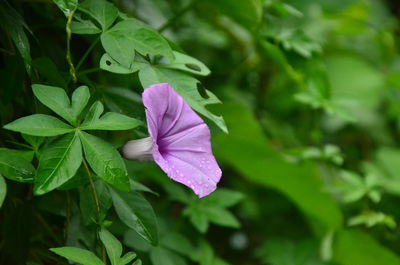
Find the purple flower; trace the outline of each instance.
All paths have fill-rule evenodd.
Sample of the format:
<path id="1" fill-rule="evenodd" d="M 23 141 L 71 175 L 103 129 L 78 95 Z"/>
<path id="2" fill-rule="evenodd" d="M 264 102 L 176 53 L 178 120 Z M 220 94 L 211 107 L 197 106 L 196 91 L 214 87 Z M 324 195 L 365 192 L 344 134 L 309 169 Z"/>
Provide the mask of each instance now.
<path id="1" fill-rule="evenodd" d="M 140 160 L 153 159 L 170 178 L 191 188 L 200 198 L 206 196 L 215 190 L 222 173 L 212 153 L 210 139 L 210 133 L 209 129 L 202 119 L 193 111 L 180 95 L 178 95 L 170 85 L 166 83 L 152 85 L 144 91 L 142 96 L 144 105 L 146 109 L 147 124 L 150 137 L 142 139 L 130 141 L 123 147 L 122 152 L 125 158 L 134 160 L 138 159 Z"/>

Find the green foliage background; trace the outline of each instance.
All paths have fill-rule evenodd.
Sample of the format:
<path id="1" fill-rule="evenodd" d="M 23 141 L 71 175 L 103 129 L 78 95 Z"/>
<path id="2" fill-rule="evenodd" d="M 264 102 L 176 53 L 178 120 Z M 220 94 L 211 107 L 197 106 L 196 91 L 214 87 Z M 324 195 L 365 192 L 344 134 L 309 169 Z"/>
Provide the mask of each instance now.
<path id="1" fill-rule="evenodd" d="M 399 25 L 400 5 L 395 0 L 247 0 L 84 0 L 2 1 L 0 6 L 0 138 L 0 264 L 69 264 L 65 258 L 83 265 L 124 264 L 182 265 L 189 264 L 212 265 L 243 264 L 294 265 L 400 265 L 399 197 L 400 193 L 400 78 Z M 200 200 L 186 188 L 173 182 L 152 162 L 124 161 L 117 151 L 126 141 L 147 136 L 144 111 L 140 96 L 144 87 L 167 81 L 210 126 L 214 153 L 224 173 L 218 191 Z"/>

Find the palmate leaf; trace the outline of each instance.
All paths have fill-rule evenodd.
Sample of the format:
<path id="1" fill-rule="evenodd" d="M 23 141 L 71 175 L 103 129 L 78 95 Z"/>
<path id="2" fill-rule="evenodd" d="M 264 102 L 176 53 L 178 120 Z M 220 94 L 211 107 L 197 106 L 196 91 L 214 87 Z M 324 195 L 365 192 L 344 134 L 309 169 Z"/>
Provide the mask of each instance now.
<path id="1" fill-rule="evenodd" d="M 157 225 L 156 221 L 156 217 L 153 209 L 151 205 L 140 194 L 136 192 L 132 192 L 128 193 L 121 192 L 111 189 L 111 193 L 114 206 L 117 213 L 121 221 L 126 225 L 134 230 L 141 236 L 152 244 L 156 245 L 158 241 Z"/>
<path id="2" fill-rule="evenodd" d="M 156 31 L 147 25 L 135 19 L 131 18 L 120 22 L 108 30 L 102 33 L 101 38 L 102 45 L 106 51 L 111 57 L 122 65 L 129 68 L 133 62 L 135 55 L 135 51 L 145 56 L 149 54 L 152 55 L 161 55 L 173 60 L 174 56 L 168 42 Z"/>
<path id="3" fill-rule="evenodd" d="M 82 162 L 82 149 L 80 140 L 76 132 L 75 134 L 68 134 L 46 148 L 42 155 L 41 155 L 35 181 L 34 192 L 37 195 L 41 195 L 50 191 L 62 185 L 75 175 Z"/>
<path id="4" fill-rule="evenodd" d="M 128 66 L 125 66 L 115 60 L 107 53 L 102 56 L 100 63 L 100 67 L 105 70 L 108 71 L 121 74 L 129 74 L 140 70 L 139 77 L 143 87 L 145 88 L 156 83 L 169 83 L 185 100 L 193 109 L 211 120 L 226 133 L 228 131 L 223 118 L 214 114 L 207 110 L 206 105 L 220 103 L 219 99 L 211 92 L 207 90 L 198 88 L 199 82 L 198 80 L 179 71 L 171 70 L 174 69 L 187 71 L 192 73 L 195 72 L 201 75 L 205 75 L 209 73 L 208 68 L 198 60 L 183 54 L 174 52 L 176 56 L 176 61 L 172 60 L 172 63 L 162 63 L 154 66 L 144 62 L 135 61 Z M 186 65 L 191 65 L 192 68 L 200 69 L 199 73 Z"/>
<path id="5" fill-rule="evenodd" d="M 65 134 L 73 131 L 74 128 L 64 123 L 58 119 L 54 117 L 48 115 L 42 114 L 36 114 L 20 118 L 10 123 L 5 125 L 4 128 L 13 131 L 19 132 L 30 135 L 39 136 L 55 136 Z"/>
<path id="6" fill-rule="evenodd" d="M 79 11 L 80 11 L 90 16 L 98 22 L 101 26 L 103 31 L 104 31 L 110 27 L 118 16 L 119 12 L 119 11 L 114 5 L 107 1 L 103 0 L 86 0 L 79 5 Z"/>
<path id="7" fill-rule="evenodd" d="M 69 260 L 70 260 L 74 261 L 83 265 L 104 265 L 104 264 L 96 255 L 91 252 L 87 250 L 73 247 L 61 247 L 59 248 L 51 248 L 50 250 L 58 255 L 59 255 Z"/>
<path id="8" fill-rule="evenodd" d="M 35 172 L 34 168 L 27 158 L 25 157 L 23 153 L 18 151 L 4 148 L 0 148 L 0 174 L 1 174 L 8 179 L 19 182 L 26 183 L 32 183 L 34 180 Z"/>
<path id="9" fill-rule="evenodd" d="M 85 107 L 89 100 L 90 96 L 88 87 L 84 86 L 80 86 L 73 92 L 72 97 L 71 103 L 64 89 L 57 87 L 50 86 L 44 85 L 36 84 L 31 86 L 35 95 L 42 103 L 60 116 L 72 124 L 76 124 L 78 118 L 80 114 Z"/>
<path id="10" fill-rule="evenodd" d="M 104 115 L 100 117 L 104 110 L 103 104 L 99 101 L 96 101 L 91 107 L 89 111 L 86 116 L 84 121 L 80 127 L 83 130 L 125 130 L 132 129 L 138 126 L 144 124 L 140 121 L 122 114 L 117 113 L 113 112 L 108 112 L 104 114 Z"/>
<path id="11" fill-rule="evenodd" d="M 88 20 L 81 20 L 79 21 L 73 21 L 71 25 L 71 32 L 75 34 L 97 34 L 102 32 L 102 30 L 97 27 L 92 21 Z"/>
<path id="12" fill-rule="evenodd" d="M 124 66 L 112 58 L 109 54 L 105 53 L 102 57 L 100 61 L 100 68 L 107 71 L 119 74 L 130 74 L 135 72 L 139 70 L 140 69 L 136 63 L 134 62 L 130 62 L 132 63 L 128 66 Z"/>
<path id="13" fill-rule="evenodd" d="M 173 51 L 174 56 L 174 60 L 159 64 L 158 66 L 164 68 L 180 70 L 188 72 L 194 74 L 204 76 L 211 74 L 209 69 L 205 64 L 198 60 L 188 55 L 179 52 Z"/>
<path id="14" fill-rule="evenodd" d="M 118 152 L 113 146 L 99 138 L 84 132 L 79 132 L 79 136 L 81 140 L 84 149 L 85 157 L 88 162 L 90 166 L 96 174 L 98 176 L 108 183 L 118 188 L 119 189 L 127 192 L 130 191 L 129 180 L 124 162 L 122 158 Z"/>

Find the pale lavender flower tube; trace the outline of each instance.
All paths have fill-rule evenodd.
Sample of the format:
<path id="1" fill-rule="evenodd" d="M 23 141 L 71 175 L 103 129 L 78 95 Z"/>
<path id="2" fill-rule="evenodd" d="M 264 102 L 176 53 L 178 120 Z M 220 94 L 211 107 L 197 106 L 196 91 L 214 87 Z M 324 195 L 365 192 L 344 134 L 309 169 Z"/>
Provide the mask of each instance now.
<path id="1" fill-rule="evenodd" d="M 154 84 L 148 88 L 143 92 L 142 97 L 146 112 L 147 124 L 150 137 L 142 139 L 130 141 L 123 147 L 122 152 L 125 158 L 136 160 L 147 160 L 151 157 L 170 178 L 191 188 L 200 198 L 208 195 L 214 191 L 221 177 L 222 173 L 212 153 L 209 128 L 204 122 L 190 107 L 179 94 L 178 95 L 168 83 Z"/>

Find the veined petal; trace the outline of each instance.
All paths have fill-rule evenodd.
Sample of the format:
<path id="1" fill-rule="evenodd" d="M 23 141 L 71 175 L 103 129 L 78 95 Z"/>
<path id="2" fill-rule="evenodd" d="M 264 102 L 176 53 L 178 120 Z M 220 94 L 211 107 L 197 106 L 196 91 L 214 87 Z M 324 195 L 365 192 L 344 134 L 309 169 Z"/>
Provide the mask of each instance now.
<path id="1" fill-rule="evenodd" d="M 215 190 L 222 173 L 212 153 L 210 141 L 210 133 L 209 129 L 202 119 L 197 115 L 183 99 L 183 98 L 174 91 L 172 87 L 165 83 L 151 86 L 144 91 L 143 96 L 143 102 L 146 108 L 147 121 L 149 132 L 154 141 L 153 150 L 153 157 L 156 162 L 167 174 L 170 178 L 191 188 L 199 197 L 203 197 Z"/>

